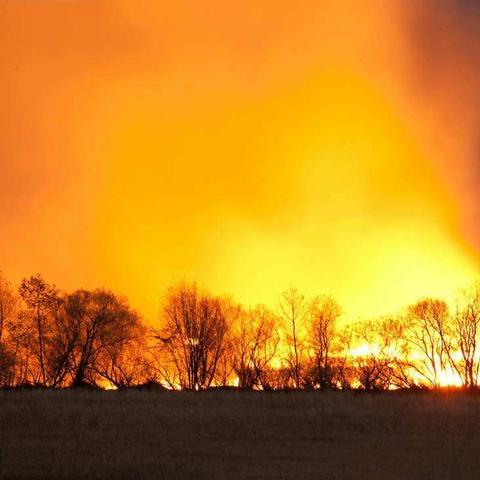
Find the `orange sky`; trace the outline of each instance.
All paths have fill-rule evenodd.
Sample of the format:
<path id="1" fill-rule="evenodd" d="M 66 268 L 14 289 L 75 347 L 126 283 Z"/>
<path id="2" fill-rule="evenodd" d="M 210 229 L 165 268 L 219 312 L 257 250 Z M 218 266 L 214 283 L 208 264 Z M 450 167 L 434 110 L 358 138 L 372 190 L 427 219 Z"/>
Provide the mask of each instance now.
<path id="1" fill-rule="evenodd" d="M 230 293 L 245 303 L 272 302 L 291 282 L 307 292 L 334 294 L 351 318 L 388 313 L 423 295 L 450 295 L 476 278 L 478 272 L 476 206 L 478 112 L 478 11 L 459 0 L 439 7 L 435 2 L 352 0 L 289 2 L 267 1 L 221 2 L 38 1 L 30 2 L 0 0 L 0 181 L 0 267 L 14 281 L 37 271 L 63 288 L 106 286 L 126 295 L 148 320 L 155 321 L 161 294 L 167 285 L 179 279 L 195 279 L 217 292 Z"/>

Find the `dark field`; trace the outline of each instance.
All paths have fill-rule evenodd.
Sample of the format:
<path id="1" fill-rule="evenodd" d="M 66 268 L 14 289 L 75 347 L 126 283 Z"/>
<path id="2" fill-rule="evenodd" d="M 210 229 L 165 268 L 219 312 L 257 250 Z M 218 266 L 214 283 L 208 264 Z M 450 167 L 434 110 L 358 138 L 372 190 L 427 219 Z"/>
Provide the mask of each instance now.
<path id="1" fill-rule="evenodd" d="M 227 392 L 194 393 L 53 391 L 13 391 L 0 393 L 0 478 L 39 478 L 226 479 L 230 478 L 315 479 L 375 478 L 384 479 L 474 479 L 480 476 L 480 397 L 457 394 L 386 394 L 378 395 L 306 392 L 268 394 Z"/>

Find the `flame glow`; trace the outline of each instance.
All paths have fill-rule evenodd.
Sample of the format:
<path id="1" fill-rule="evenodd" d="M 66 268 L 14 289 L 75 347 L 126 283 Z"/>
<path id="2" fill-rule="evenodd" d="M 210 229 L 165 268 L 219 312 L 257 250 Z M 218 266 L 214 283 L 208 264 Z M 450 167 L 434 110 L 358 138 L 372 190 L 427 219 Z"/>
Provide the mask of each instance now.
<path id="1" fill-rule="evenodd" d="M 1 135 L 0 147 L 1 205 L 0 267 L 14 280 L 37 270 L 66 289 L 105 285 L 128 295 L 149 320 L 156 321 L 161 291 L 175 279 L 195 279 L 215 291 L 231 293 L 245 303 L 272 303 L 290 282 L 310 293 L 331 293 L 344 308 L 348 319 L 392 312 L 426 294 L 448 298 L 478 275 L 477 234 L 474 222 L 477 200 L 472 187 L 477 171 L 472 157 L 477 146 L 474 85 L 478 84 L 474 45 L 478 45 L 469 20 L 478 10 L 466 12 L 462 2 L 426 2 L 327 0 L 280 5 L 274 1 L 219 2 L 115 2 L 2 2 L 0 29 L 3 57 L 0 67 Z"/>

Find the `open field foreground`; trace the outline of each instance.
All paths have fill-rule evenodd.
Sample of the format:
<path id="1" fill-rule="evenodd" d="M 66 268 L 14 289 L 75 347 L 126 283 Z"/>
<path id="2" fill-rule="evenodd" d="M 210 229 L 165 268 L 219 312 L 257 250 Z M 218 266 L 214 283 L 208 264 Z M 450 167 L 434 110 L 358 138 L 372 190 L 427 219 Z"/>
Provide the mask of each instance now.
<path id="1" fill-rule="evenodd" d="M 366 394 L 302 392 L 266 394 L 233 392 L 169 393 L 131 391 L 110 392 L 72 391 L 7 391 L 0 393 L 1 459 L 1 479 L 70 478 L 205 479 L 254 478 L 297 479 L 306 478 L 324 479 L 367 478 L 392 479 L 467 479 L 478 478 L 480 463 L 480 397 L 457 394 Z"/>

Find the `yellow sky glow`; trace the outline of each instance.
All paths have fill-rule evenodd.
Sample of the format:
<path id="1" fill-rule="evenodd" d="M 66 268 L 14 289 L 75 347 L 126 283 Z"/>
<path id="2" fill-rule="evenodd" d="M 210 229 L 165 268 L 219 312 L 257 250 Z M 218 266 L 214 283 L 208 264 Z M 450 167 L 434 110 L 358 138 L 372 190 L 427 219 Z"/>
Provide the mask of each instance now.
<path id="1" fill-rule="evenodd" d="M 310 294 L 331 294 L 342 304 L 349 319 L 390 313 L 426 294 L 451 298 L 458 289 L 471 283 L 478 275 L 478 256 L 465 226 L 465 212 L 471 204 L 470 192 L 462 192 L 456 179 L 469 176 L 467 156 L 458 159 L 463 171 L 449 173 L 447 165 L 456 165 L 452 147 L 466 138 L 453 132 L 448 145 L 441 141 L 444 132 L 435 119 L 435 107 L 422 101 L 412 88 L 412 55 L 402 2 L 310 1 L 298 6 L 252 1 L 233 6 L 220 1 L 167 3 L 119 1 L 115 9 L 106 2 L 0 2 L 0 39 L 6 56 L 0 68 L 1 100 L 7 114 L 1 121 L 0 171 L 4 185 L 1 195 L 0 267 L 14 280 L 37 271 L 63 288 L 106 286 L 126 295 L 150 322 L 156 320 L 161 294 L 169 283 L 185 279 L 196 280 L 216 292 L 232 294 L 244 303 L 274 303 L 279 293 L 291 283 Z"/>

